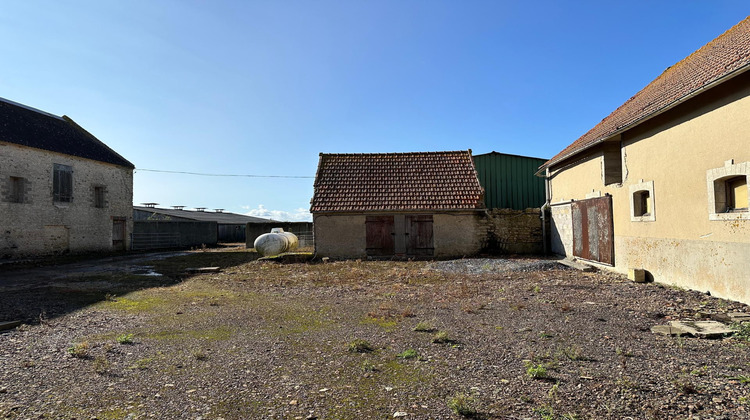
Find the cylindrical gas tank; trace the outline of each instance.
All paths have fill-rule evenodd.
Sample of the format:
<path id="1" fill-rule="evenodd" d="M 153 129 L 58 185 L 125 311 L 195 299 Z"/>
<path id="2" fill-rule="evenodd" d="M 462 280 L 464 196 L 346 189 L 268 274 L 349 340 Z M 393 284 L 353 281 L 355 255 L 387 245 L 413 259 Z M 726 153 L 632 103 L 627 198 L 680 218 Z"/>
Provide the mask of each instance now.
<path id="1" fill-rule="evenodd" d="M 292 232 L 286 232 L 281 228 L 273 228 L 271 232 L 259 236 L 254 242 L 254 248 L 261 256 L 273 256 L 292 251 L 298 247 L 298 238 Z"/>

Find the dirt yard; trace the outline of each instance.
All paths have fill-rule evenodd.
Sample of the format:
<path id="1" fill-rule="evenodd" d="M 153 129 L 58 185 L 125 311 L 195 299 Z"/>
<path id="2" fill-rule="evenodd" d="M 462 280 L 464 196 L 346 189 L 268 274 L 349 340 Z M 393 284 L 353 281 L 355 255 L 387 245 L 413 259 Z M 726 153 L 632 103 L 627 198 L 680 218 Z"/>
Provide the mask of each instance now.
<path id="1" fill-rule="evenodd" d="M 655 335 L 649 327 L 673 320 L 699 320 L 717 313 L 749 311 L 744 305 L 657 284 L 635 284 L 612 274 L 579 272 L 542 259 L 485 259 L 432 262 L 378 262 L 286 263 L 255 261 L 255 255 L 247 252 L 201 252 L 147 263 L 151 268 L 111 272 L 84 271 L 38 283 L 0 282 L 0 321 L 22 319 L 26 324 L 0 335 L 0 418 L 104 419 L 377 419 L 394 418 L 417 419 L 650 419 L 750 419 L 750 327 L 733 337 L 713 340 Z M 219 273 L 185 274 L 188 267 L 221 266 Z M 18 271 L 2 269 L 0 279 L 18 276 Z"/>

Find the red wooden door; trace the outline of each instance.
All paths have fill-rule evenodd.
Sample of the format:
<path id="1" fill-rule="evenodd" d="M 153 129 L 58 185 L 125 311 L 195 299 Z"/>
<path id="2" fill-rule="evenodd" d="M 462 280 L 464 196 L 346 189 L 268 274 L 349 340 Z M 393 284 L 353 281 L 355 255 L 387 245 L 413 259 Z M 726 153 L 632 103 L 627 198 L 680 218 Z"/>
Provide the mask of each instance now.
<path id="1" fill-rule="evenodd" d="M 368 256 L 394 256 L 394 216 L 366 216 L 366 252 Z"/>
<path id="2" fill-rule="evenodd" d="M 573 240 L 573 255 L 582 258 L 607 264 L 614 265 L 614 236 L 612 206 L 612 197 L 608 195 L 602 197 L 572 202 Z"/>
<path id="3" fill-rule="evenodd" d="M 433 235 L 433 219 L 432 215 L 407 215 L 405 224 L 406 236 L 406 251 L 407 255 L 424 256 L 431 256 L 434 254 Z"/>

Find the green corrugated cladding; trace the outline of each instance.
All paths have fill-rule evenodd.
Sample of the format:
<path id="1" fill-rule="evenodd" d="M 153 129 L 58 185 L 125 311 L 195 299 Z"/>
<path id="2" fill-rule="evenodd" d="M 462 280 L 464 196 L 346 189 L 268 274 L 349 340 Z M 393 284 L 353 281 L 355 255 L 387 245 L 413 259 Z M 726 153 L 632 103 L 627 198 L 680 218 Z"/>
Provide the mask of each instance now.
<path id="1" fill-rule="evenodd" d="M 477 155 L 473 157 L 480 183 L 485 191 L 485 204 L 488 209 L 508 209 L 523 210 L 527 208 L 540 208 L 545 202 L 545 193 L 544 178 L 533 175 L 547 159 L 511 155 L 495 152 Z"/>

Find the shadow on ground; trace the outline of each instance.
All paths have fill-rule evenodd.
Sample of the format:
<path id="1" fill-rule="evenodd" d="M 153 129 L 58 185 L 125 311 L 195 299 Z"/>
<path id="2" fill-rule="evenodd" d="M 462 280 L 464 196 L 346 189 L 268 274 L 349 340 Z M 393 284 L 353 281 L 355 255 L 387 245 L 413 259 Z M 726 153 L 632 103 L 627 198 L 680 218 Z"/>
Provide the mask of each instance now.
<path id="1" fill-rule="evenodd" d="M 4 267 L 0 274 L 0 321 L 20 321 L 27 324 L 42 323 L 101 301 L 124 295 L 139 290 L 173 285 L 192 276 L 190 268 L 217 267 L 222 270 L 256 260 L 259 256 L 254 252 L 244 251 L 188 252 L 157 253 L 142 255 L 120 256 L 33 268 L 25 267 Z"/>

